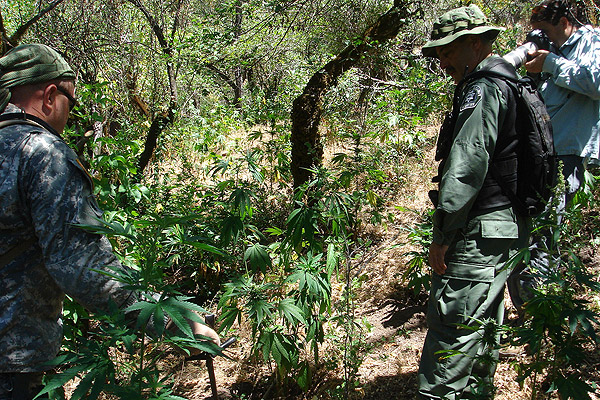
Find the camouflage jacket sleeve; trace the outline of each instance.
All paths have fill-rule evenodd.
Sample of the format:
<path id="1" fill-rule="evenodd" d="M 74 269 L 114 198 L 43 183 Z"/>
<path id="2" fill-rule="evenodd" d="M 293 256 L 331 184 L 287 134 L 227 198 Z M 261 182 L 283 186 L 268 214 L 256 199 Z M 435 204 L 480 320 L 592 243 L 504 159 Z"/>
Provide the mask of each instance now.
<path id="1" fill-rule="evenodd" d="M 19 185 L 22 197 L 26 203 L 25 207 L 30 213 L 31 222 L 41 248 L 45 267 L 60 289 L 91 310 L 106 309 L 110 300 L 121 306 L 131 301 L 132 293 L 122 288 L 120 284 L 98 271 L 108 271 L 110 267 L 120 268 L 120 264 L 114 255 L 110 244 L 105 237 L 87 232 L 73 224 L 93 224 L 102 215 L 92 194 L 92 183 L 87 173 L 79 163 L 75 154 L 61 139 L 46 132 L 36 134 L 33 134 L 29 144 L 29 154 L 22 158 L 22 174 Z"/>
<path id="2" fill-rule="evenodd" d="M 454 136 L 451 148 L 443 169 L 439 189 L 439 201 L 434 216 L 434 234 L 433 241 L 438 244 L 449 245 L 453 240 L 457 230 L 466 226 L 470 211 L 482 186 L 488 170 L 489 160 L 494 151 L 500 126 L 507 108 L 506 102 L 499 88 L 489 80 L 483 79 L 473 82 L 464 88 L 459 103 L 458 117 L 454 132 Z"/>

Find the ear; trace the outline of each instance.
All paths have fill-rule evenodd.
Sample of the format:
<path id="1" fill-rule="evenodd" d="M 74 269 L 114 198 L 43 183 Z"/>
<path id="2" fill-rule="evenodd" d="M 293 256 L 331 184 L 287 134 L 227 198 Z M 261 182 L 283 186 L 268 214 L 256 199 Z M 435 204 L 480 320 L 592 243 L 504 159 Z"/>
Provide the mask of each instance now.
<path id="1" fill-rule="evenodd" d="M 55 107 L 56 99 L 58 92 L 56 84 L 50 83 L 44 88 L 42 95 L 42 109 L 45 114 L 50 114 Z"/>

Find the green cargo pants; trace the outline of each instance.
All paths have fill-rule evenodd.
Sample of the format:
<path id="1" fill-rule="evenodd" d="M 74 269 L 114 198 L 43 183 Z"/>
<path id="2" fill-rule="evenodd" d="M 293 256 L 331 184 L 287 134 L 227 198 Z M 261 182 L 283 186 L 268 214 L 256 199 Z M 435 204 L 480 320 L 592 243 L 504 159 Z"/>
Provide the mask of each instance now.
<path id="1" fill-rule="evenodd" d="M 469 330 L 459 325 L 477 326 L 477 320 L 492 319 L 502 324 L 504 312 L 504 287 L 510 271 L 505 268 L 505 263 L 513 253 L 527 244 L 528 233 L 525 221 L 515 215 L 510 207 L 471 217 L 465 228 L 460 231 L 446 253 L 447 272 L 443 275 L 433 274 L 427 313 L 428 332 L 425 340 L 419 370 L 419 395 L 421 399 L 447 399 L 452 400 L 473 398 L 473 394 L 488 390 L 481 382 L 492 384 L 496 366 L 495 361 L 482 363 L 478 356 L 491 353 L 497 360 L 497 350 L 486 348 L 481 341 L 481 330 Z M 442 351 L 455 351 L 459 354 L 450 357 Z"/>

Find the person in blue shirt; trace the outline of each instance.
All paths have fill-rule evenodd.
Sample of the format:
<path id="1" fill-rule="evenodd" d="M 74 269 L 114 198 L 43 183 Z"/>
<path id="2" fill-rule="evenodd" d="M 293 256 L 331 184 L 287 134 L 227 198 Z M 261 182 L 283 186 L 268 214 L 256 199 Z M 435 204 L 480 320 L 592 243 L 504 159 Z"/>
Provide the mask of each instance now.
<path id="1" fill-rule="evenodd" d="M 532 28 L 542 30 L 554 44 L 554 51 L 538 50 L 531 54 L 533 58 L 525 64 L 526 71 L 533 74 L 540 74 L 542 82 L 539 88 L 550 116 L 554 135 L 554 145 L 558 158 L 563 164 L 562 172 L 566 185 L 565 193 L 555 200 L 558 225 L 562 222 L 565 208 L 572 200 L 584 181 L 584 173 L 588 165 L 600 163 L 600 30 L 591 26 L 585 12 L 585 4 L 581 2 L 570 2 L 566 0 L 545 0 L 531 10 L 530 23 Z M 551 257 L 549 253 L 551 233 L 547 230 L 533 236 L 531 248 L 531 265 L 543 274 L 551 266 Z M 509 287 L 514 305 L 518 310 L 531 295 L 526 288 L 540 285 L 534 282 L 526 268 L 524 273 L 517 268 L 509 280 Z M 514 284 L 515 279 L 520 283 Z M 539 281 L 543 278 L 534 278 Z M 516 292 L 511 289 L 518 288 Z"/>
<path id="2" fill-rule="evenodd" d="M 564 0 L 547 0 L 534 8 L 530 20 L 532 27 L 543 31 L 553 43 L 557 50 L 556 54 L 545 50 L 539 50 L 533 54 L 534 58 L 524 65 L 529 73 L 544 73 L 547 78 L 539 87 L 544 99 L 552 122 L 554 134 L 554 143 L 557 154 L 564 164 L 563 173 L 568 184 L 567 193 L 567 201 L 571 199 L 582 183 L 585 166 L 589 163 L 599 164 L 600 153 L 600 31 L 587 24 L 588 20 L 585 14 L 584 5 L 580 2 L 573 5 Z"/>

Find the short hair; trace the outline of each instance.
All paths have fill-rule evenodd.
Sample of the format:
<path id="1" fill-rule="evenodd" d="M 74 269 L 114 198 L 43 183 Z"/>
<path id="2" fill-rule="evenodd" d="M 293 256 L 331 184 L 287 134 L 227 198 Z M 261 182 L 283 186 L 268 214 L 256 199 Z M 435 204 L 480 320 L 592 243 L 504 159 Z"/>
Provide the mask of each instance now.
<path id="1" fill-rule="evenodd" d="M 542 22 L 548 22 L 553 25 L 557 25 L 562 17 L 566 17 L 569 22 L 575 26 L 585 25 L 590 23 L 585 4 L 583 1 L 555 0 L 545 0 L 537 6 L 533 8 L 529 23 Z"/>

